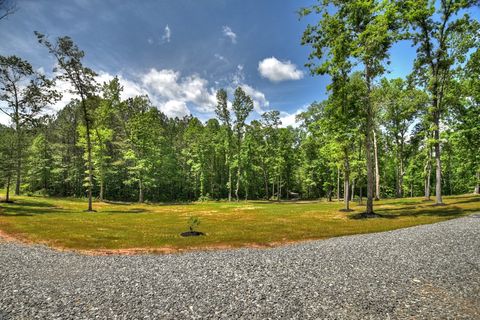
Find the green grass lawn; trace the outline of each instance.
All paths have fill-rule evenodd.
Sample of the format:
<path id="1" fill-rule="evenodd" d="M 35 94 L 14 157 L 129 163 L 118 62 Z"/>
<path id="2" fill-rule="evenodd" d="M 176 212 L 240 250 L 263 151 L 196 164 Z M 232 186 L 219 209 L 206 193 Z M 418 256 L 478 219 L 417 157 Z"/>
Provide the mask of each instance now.
<path id="1" fill-rule="evenodd" d="M 147 204 L 110 204 L 97 202 L 93 205 L 97 212 L 91 213 L 83 212 L 86 207 L 86 200 L 66 198 L 17 197 L 14 204 L 0 204 L 0 229 L 3 233 L 28 242 L 43 243 L 59 248 L 86 250 L 111 250 L 115 249 L 148 250 L 162 252 L 197 249 L 251 246 L 265 246 L 310 239 L 321 239 L 338 236 L 383 231 L 423 224 L 433 223 L 457 217 L 480 210 L 480 196 L 464 195 L 443 198 L 447 206 L 434 206 L 432 202 L 423 202 L 421 198 L 414 198 L 383 200 L 375 203 L 376 212 L 384 217 L 371 219 L 352 219 L 354 215 L 364 210 L 364 206 L 353 203 L 354 212 L 346 213 L 339 211 L 344 204 L 336 202 L 330 203 L 322 201 L 288 202 L 279 203 L 260 201 L 254 201 L 234 203 L 222 202 L 196 203 L 179 205 Z M 197 230 L 204 232 L 205 236 L 183 238 L 180 233 L 188 230 L 188 219 L 192 216 L 200 217 L 201 223 Z"/>

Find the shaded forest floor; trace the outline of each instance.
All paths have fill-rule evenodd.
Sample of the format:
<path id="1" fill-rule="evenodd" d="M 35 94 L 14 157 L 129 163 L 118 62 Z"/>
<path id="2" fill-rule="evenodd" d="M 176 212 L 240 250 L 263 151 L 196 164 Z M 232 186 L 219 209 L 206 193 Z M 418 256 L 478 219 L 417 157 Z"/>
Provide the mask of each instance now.
<path id="1" fill-rule="evenodd" d="M 365 210 L 365 206 L 352 202 L 352 212 L 347 213 L 339 211 L 343 208 L 343 203 L 319 201 L 279 202 L 253 201 L 234 203 L 220 202 L 197 203 L 176 205 L 168 204 L 131 204 L 95 202 L 94 207 L 98 212 L 90 213 L 82 211 L 87 208 L 85 199 L 64 198 L 16 197 L 13 204 L 0 203 L 0 233 L 6 238 L 12 238 L 31 243 L 42 243 L 60 249 L 71 249 L 96 254 L 150 252 L 166 253 L 191 250 L 242 247 L 248 246 L 265 247 L 304 240 L 321 239 L 339 236 L 384 231 L 447 220 L 480 211 L 480 196 L 468 195 L 444 197 L 445 206 L 434 206 L 432 202 L 424 202 L 422 198 L 389 199 L 375 202 L 375 211 L 383 217 L 371 219 L 355 219 L 355 215 Z M 201 222 L 197 229 L 207 235 L 196 237 L 183 237 L 179 234 L 188 230 L 188 219 L 193 216 L 198 217 Z"/>

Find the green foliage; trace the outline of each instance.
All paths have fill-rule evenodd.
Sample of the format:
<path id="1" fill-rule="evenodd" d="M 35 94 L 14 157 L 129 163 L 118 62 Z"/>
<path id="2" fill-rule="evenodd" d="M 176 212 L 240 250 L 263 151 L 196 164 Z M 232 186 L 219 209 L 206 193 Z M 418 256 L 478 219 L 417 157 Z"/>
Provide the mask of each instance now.
<path id="1" fill-rule="evenodd" d="M 188 223 L 189 228 L 190 232 L 194 232 L 196 228 L 200 225 L 200 218 L 193 216 L 189 218 Z"/>

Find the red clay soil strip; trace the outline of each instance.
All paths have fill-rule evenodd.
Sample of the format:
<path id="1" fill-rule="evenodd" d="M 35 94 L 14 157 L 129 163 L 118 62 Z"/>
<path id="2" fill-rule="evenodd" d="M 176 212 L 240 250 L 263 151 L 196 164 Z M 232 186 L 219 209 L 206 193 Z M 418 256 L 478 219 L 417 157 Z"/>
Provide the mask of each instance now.
<path id="1" fill-rule="evenodd" d="M 88 250 L 80 249 L 74 249 L 54 247 L 54 249 L 62 251 L 72 251 L 87 255 L 97 256 L 114 255 L 126 255 L 149 254 L 170 254 L 192 252 L 198 252 L 211 251 L 224 250 L 248 248 L 263 249 L 273 248 L 286 245 L 320 239 L 305 239 L 303 240 L 292 240 L 281 242 L 275 242 L 264 244 L 252 243 L 248 243 L 241 245 L 217 245 L 198 247 L 190 247 L 180 248 L 170 247 L 148 248 L 137 248 L 115 249 L 92 249 Z"/>
<path id="2" fill-rule="evenodd" d="M 114 249 L 76 249 L 53 245 L 48 242 L 37 242 L 26 239 L 22 237 L 10 235 L 0 229 L 0 243 L 2 239 L 6 241 L 18 242 L 29 245 L 45 245 L 56 251 L 63 252 L 73 252 L 85 255 L 94 256 L 123 255 L 154 254 L 170 254 L 191 252 L 225 250 L 247 248 L 265 249 L 314 240 L 320 240 L 320 238 L 314 239 L 292 240 L 288 240 L 280 242 L 273 242 L 264 244 L 254 243 L 248 243 L 240 245 L 217 245 L 198 247 L 190 247 L 180 248 L 170 247 L 148 248 L 136 248 Z"/>
<path id="3" fill-rule="evenodd" d="M 6 233 L 0 229 L 0 238 L 1 238 L 0 240 L 11 241 L 22 242 L 19 239 L 13 236 Z"/>

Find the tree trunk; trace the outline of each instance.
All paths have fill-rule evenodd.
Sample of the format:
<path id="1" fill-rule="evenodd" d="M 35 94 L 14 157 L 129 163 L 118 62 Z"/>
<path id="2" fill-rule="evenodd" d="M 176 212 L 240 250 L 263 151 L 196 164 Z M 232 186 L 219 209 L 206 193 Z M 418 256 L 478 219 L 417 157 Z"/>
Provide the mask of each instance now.
<path id="1" fill-rule="evenodd" d="M 432 152 L 430 147 L 429 149 L 429 154 L 428 152 L 427 162 L 425 166 L 425 188 L 424 190 L 425 200 L 430 200 L 430 195 L 431 167 L 431 160 Z"/>
<path id="2" fill-rule="evenodd" d="M 340 202 L 340 170 L 341 169 L 337 168 L 337 201 Z"/>
<path id="3" fill-rule="evenodd" d="M 238 203 L 239 199 L 239 195 L 240 181 L 240 177 L 241 173 L 240 168 L 240 164 L 238 165 L 237 174 L 236 187 L 235 192 L 236 200 Z"/>
<path id="4" fill-rule="evenodd" d="M 351 192 L 350 196 L 350 200 L 352 201 L 354 200 L 355 186 L 355 179 L 353 179 L 352 182 Z"/>
<path id="5" fill-rule="evenodd" d="M 7 204 L 10 200 L 10 191 L 11 177 L 11 173 L 9 173 L 7 179 L 6 191 L 6 195 L 5 202 L 7 202 Z"/>
<path id="6" fill-rule="evenodd" d="M 476 185 L 474 191 L 475 194 L 480 194 L 480 171 L 477 171 L 476 174 Z"/>
<path id="7" fill-rule="evenodd" d="M 100 181 L 100 190 L 99 197 L 100 201 L 103 201 L 104 199 L 104 185 L 103 178 L 101 178 Z"/>
<path id="8" fill-rule="evenodd" d="M 375 171 L 375 200 L 379 200 L 380 198 L 380 178 L 379 169 L 378 154 L 378 150 L 377 143 L 376 134 L 375 130 L 372 130 L 373 132 L 374 151 Z"/>
<path id="9" fill-rule="evenodd" d="M 143 183 L 141 177 L 139 180 L 139 198 L 138 202 L 141 203 L 145 202 L 144 201 L 144 196 Z"/>
<path id="10" fill-rule="evenodd" d="M 232 172 L 230 164 L 228 166 L 228 201 L 231 202 L 232 200 Z"/>
<path id="11" fill-rule="evenodd" d="M 83 95 L 81 95 L 82 106 L 86 128 L 87 151 L 88 171 L 88 207 L 87 211 L 93 211 L 92 204 L 92 198 L 93 178 L 93 171 L 92 154 L 92 150 L 90 130 L 90 122 L 89 118 L 86 104 L 85 99 Z"/>
<path id="12" fill-rule="evenodd" d="M 435 141 L 434 146 L 435 152 L 436 174 L 436 185 L 435 189 L 436 193 L 436 204 L 443 204 L 442 200 L 441 179 L 442 179 L 440 151 L 440 140 L 439 142 L 440 137 L 439 118 L 438 112 L 436 112 L 435 120 L 435 125 L 436 127 L 434 131 L 434 135 Z"/>
<path id="13" fill-rule="evenodd" d="M 403 164 L 403 160 L 402 158 L 400 159 L 399 168 L 398 186 L 398 197 L 401 198 L 403 197 L 403 179 L 404 173 Z"/>
<path id="14" fill-rule="evenodd" d="M 21 147 L 21 137 L 20 133 L 19 116 L 17 113 L 15 117 L 16 137 L 16 158 L 17 156 L 16 163 L 16 178 L 15 195 L 20 195 L 21 175 L 21 160 L 22 156 Z"/>
<path id="15" fill-rule="evenodd" d="M 265 167 L 264 161 L 262 159 L 262 169 L 264 178 L 265 192 L 265 197 L 268 201 L 269 197 L 268 178 L 267 171 Z"/>
<path id="16" fill-rule="evenodd" d="M 344 150 L 345 157 L 345 161 L 344 166 L 345 166 L 344 179 L 344 198 L 345 210 L 348 211 L 350 210 L 349 205 L 350 198 L 349 197 L 349 192 L 350 188 L 349 183 L 350 176 L 349 178 L 350 168 L 348 151 Z"/>
<path id="17" fill-rule="evenodd" d="M 369 215 L 374 213 L 373 208 L 374 177 L 372 155 L 372 142 L 373 120 L 373 112 L 371 103 L 370 99 L 371 89 L 371 80 L 369 71 L 367 66 L 365 74 L 366 75 L 367 93 L 367 103 L 366 136 L 365 134 L 366 146 L 365 151 L 366 155 L 367 175 L 367 193 L 366 214 Z"/>
<path id="18" fill-rule="evenodd" d="M 272 180 L 272 200 L 274 200 L 275 194 L 275 182 L 273 178 Z"/>

